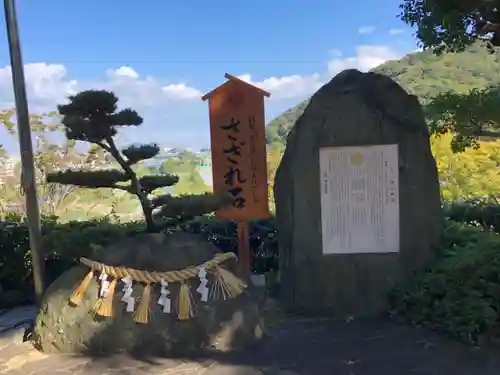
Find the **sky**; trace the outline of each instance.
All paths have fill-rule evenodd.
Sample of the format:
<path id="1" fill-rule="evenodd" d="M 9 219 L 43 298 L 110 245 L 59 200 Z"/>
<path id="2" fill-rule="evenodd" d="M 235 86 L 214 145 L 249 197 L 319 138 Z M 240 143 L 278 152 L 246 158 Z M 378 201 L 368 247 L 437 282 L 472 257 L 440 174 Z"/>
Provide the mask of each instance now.
<path id="1" fill-rule="evenodd" d="M 144 125 L 123 132 L 122 139 L 132 143 L 156 142 L 165 147 L 183 147 L 198 148 L 209 147 L 208 103 L 201 101 L 201 96 L 225 82 L 224 73 L 239 77 L 270 92 L 272 96 L 266 100 L 266 119 L 267 123 L 285 110 L 307 98 L 340 71 L 350 68 L 366 71 L 388 60 L 397 59 L 418 48 L 412 30 L 397 18 L 400 0 L 383 0 L 362 2 L 330 0 L 255 0 L 247 3 L 224 0 L 171 2 L 167 1 L 97 0 L 75 1 L 46 0 L 42 1 L 17 1 L 17 10 L 30 112 L 41 113 L 54 110 L 58 103 L 64 103 L 69 95 L 89 88 L 113 90 L 120 99 L 120 106 L 134 108 L 144 117 Z M 0 22 L 0 64 L 0 110 L 14 106 L 5 21 L 2 15 Z M 0 128 L 0 142 L 12 153 L 17 151 L 17 140 Z"/>

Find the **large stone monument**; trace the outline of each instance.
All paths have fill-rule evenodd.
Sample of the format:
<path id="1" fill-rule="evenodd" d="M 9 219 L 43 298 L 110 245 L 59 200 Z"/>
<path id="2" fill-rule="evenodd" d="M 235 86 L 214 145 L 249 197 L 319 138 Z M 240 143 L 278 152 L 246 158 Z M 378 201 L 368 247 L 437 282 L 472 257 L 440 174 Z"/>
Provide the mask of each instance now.
<path id="1" fill-rule="evenodd" d="M 440 193 L 436 164 L 430 149 L 429 133 L 422 109 L 416 97 L 408 94 L 390 78 L 376 73 L 362 73 L 356 70 L 346 70 L 336 76 L 315 94 L 289 134 L 286 149 L 276 175 L 274 190 L 276 205 L 283 301 L 288 309 L 307 314 L 338 316 L 373 316 L 386 311 L 387 293 L 396 280 L 426 264 L 439 244 L 442 224 Z"/>

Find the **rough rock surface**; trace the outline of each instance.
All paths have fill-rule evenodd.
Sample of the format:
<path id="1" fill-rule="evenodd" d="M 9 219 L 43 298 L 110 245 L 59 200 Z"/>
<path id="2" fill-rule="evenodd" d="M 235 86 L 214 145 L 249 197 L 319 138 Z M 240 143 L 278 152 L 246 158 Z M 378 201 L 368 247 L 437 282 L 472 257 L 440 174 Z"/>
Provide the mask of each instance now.
<path id="1" fill-rule="evenodd" d="M 88 272 L 87 266 L 79 265 L 60 276 L 48 289 L 44 297 L 35 325 L 35 342 L 44 352 L 103 354 L 122 352 L 155 355 L 181 354 L 204 347 L 209 347 L 226 351 L 253 343 L 261 337 L 263 332 L 262 322 L 260 318 L 260 307 L 255 296 L 254 288 L 248 280 L 249 286 L 246 292 L 234 299 L 223 300 L 204 303 L 197 301 L 197 314 L 192 320 L 181 322 L 177 319 L 174 308 L 179 284 L 173 284 L 170 289 L 173 310 L 171 314 L 162 313 L 161 306 L 156 303 L 159 296 L 159 285 L 154 286 L 150 306 L 149 324 L 138 324 L 133 321 L 131 314 L 125 311 L 125 304 L 121 302 L 123 283 L 118 283 L 114 298 L 115 318 L 92 317 L 89 312 L 97 298 L 99 287 L 95 277 L 87 290 L 83 303 L 76 307 L 70 306 L 68 302 L 69 297 Z M 196 235 L 181 233 L 175 233 L 167 236 L 160 234 L 141 234 L 115 244 L 99 252 L 93 259 L 104 263 L 154 271 L 164 271 L 182 269 L 192 265 L 198 265 L 212 258 L 217 252 L 217 248 Z M 229 260 L 226 267 L 234 273 L 247 280 L 234 261 Z M 134 283 L 134 296 L 140 296 L 143 288 L 140 284 Z M 191 291 L 197 299 L 197 279 L 193 279 Z"/>
<path id="2" fill-rule="evenodd" d="M 285 153 L 277 171 L 274 189 L 276 208 L 283 300 L 289 309 L 307 314 L 372 316 L 385 311 L 387 291 L 396 280 L 426 264 L 439 244 L 442 225 L 440 194 L 436 164 L 431 152 L 428 129 L 423 112 L 417 98 L 408 94 L 390 78 L 376 73 L 362 73 L 356 70 L 346 70 L 336 76 L 313 96 L 303 114 L 296 122 L 288 137 Z M 399 144 L 400 253 L 339 255 L 322 255 L 319 147 L 333 147 L 378 145 Z"/>

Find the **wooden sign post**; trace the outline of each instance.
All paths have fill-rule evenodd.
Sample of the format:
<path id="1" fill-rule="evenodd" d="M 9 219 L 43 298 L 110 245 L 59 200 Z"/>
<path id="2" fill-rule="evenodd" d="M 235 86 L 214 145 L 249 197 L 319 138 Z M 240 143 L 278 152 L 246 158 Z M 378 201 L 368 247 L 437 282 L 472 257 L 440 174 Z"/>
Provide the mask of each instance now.
<path id="1" fill-rule="evenodd" d="M 214 193 L 228 191 L 235 197 L 232 207 L 221 208 L 216 213 L 217 218 L 223 220 L 233 220 L 238 222 L 238 250 L 240 261 L 244 269 L 250 272 L 252 268 L 249 241 L 249 220 L 266 218 L 270 217 L 268 200 L 264 97 L 270 97 L 269 93 L 228 74 L 225 74 L 226 82 L 202 97 L 204 101 L 208 99 L 209 105 L 213 183 Z"/>

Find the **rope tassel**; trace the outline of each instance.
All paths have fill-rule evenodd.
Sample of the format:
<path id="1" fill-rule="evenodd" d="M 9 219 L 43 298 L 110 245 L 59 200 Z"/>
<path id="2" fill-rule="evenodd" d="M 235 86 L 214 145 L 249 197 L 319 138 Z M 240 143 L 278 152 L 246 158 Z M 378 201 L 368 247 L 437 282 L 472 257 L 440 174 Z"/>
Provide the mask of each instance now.
<path id="1" fill-rule="evenodd" d="M 73 306 L 81 305 L 85 296 L 89 297 L 87 291 L 91 282 L 94 278 L 96 272 L 100 272 L 100 285 L 98 297 L 91 310 L 91 314 L 106 317 L 113 317 L 115 313 L 113 304 L 117 283 L 121 280 L 124 284 L 122 301 L 127 302 L 127 312 L 133 312 L 136 300 L 132 295 L 132 283 L 141 283 L 144 287 L 136 309 L 133 315 L 133 320 L 137 323 L 145 324 L 149 323 L 150 305 L 153 291 L 152 289 L 156 283 L 162 283 L 162 288 L 158 302 L 163 306 L 163 313 L 170 313 L 171 301 L 167 287 L 170 283 L 180 283 L 179 291 L 176 302 L 177 313 L 179 321 L 185 321 L 195 316 L 196 312 L 195 300 L 191 292 L 189 280 L 198 278 L 199 282 L 197 291 L 202 302 L 207 302 L 209 296 L 216 299 L 221 298 L 225 299 L 234 298 L 243 293 L 247 285 L 244 281 L 228 270 L 219 266 L 228 259 L 237 259 L 235 253 L 217 253 L 212 259 L 195 266 L 189 266 L 183 269 L 159 272 L 116 266 L 112 266 L 85 258 L 80 258 L 80 262 L 91 269 L 70 297 L 68 303 Z M 211 288 L 206 287 L 208 283 L 207 274 L 213 274 L 214 280 Z"/>
<path id="2" fill-rule="evenodd" d="M 151 284 L 147 283 L 144 287 L 137 309 L 133 315 L 133 319 L 136 323 L 147 324 L 149 321 L 149 312 L 150 306 L 149 308 L 151 297 Z"/>
<path id="3" fill-rule="evenodd" d="M 221 298 L 225 300 L 229 298 L 234 298 L 241 294 L 247 288 L 247 284 L 242 280 L 229 271 L 221 267 L 216 267 L 215 272 L 215 281 L 212 286 L 211 290 L 212 298 L 216 299 Z"/>
<path id="4" fill-rule="evenodd" d="M 117 283 L 117 279 L 113 279 L 110 283 L 104 296 L 100 297 L 96 302 L 92 308 L 91 313 L 104 317 L 113 317 L 114 315 L 113 304 L 114 292 L 116 288 Z"/>
<path id="5" fill-rule="evenodd" d="M 182 321 L 188 320 L 194 316 L 194 299 L 192 295 L 188 283 L 182 282 L 180 287 L 178 299 L 178 319 Z"/>
<path id="6" fill-rule="evenodd" d="M 86 276 L 82 281 L 78 287 L 70 297 L 69 299 L 70 303 L 76 306 L 80 305 L 83 301 L 83 297 L 90 284 L 90 283 L 94 276 L 94 272 L 92 268 L 90 270 Z"/>

